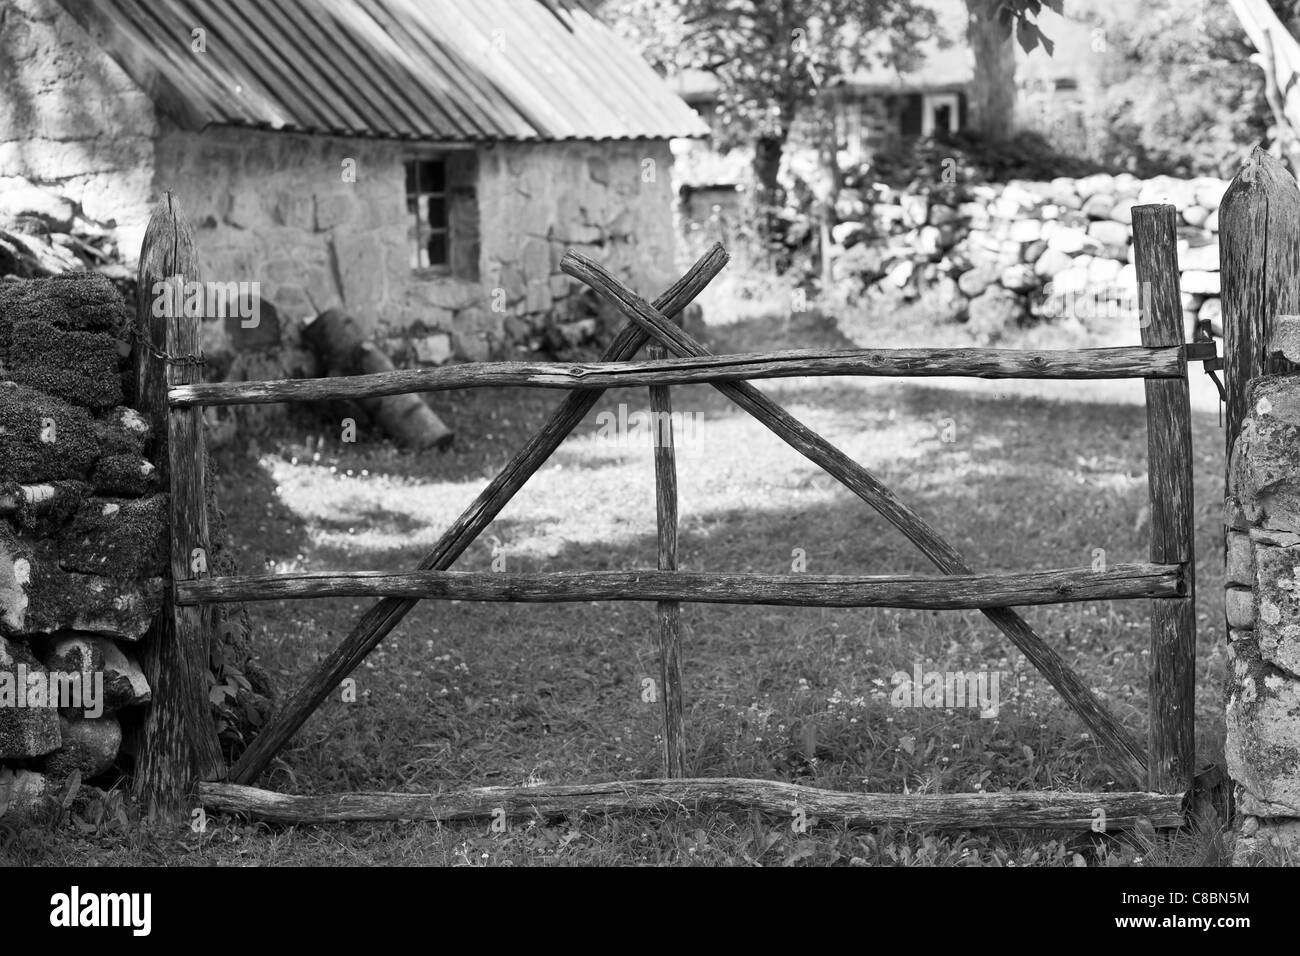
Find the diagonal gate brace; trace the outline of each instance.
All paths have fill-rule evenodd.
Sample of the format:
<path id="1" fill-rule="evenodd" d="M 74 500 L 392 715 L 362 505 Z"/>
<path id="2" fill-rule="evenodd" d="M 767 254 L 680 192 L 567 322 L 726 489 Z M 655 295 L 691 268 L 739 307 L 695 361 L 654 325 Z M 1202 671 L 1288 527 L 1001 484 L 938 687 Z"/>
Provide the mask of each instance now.
<path id="1" fill-rule="evenodd" d="M 973 569 L 955 548 L 875 476 L 747 382 L 713 382 L 713 386 L 814 463 L 833 476 L 896 527 L 945 574 L 973 574 Z M 1132 737 L 1061 658 L 1015 610 L 991 608 L 981 610 L 1039 670 L 1091 730 L 1117 769 L 1142 786 L 1147 781 L 1146 756 Z M 611 301 L 644 332 L 660 342 L 674 355 L 686 357 L 708 356 L 712 353 L 595 262 L 579 254 L 568 252 L 561 261 L 561 271 L 581 281 Z"/>
<path id="2" fill-rule="evenodd" d="M 348 635 L 258 735 L 231 770 L 228 779 L 231 783 L 250 784 L 260 775 L 317 708 L 405 616 L 419 599 L 383 598 L 369 608 Z M 447 570 L 598 402 L 604 390 L 570 391 L 543 426 L 447 530 L 418 566 L 418 570 Z M 718 242 L 680 279 L 656 301 L 658 316 L 673 315 L 687 306 L 723 268 L 730 257 Z M 603 354 L 600 361 L 628 361 L 650 340 L 650 335 L 633 323 L 624 327 Z"/>

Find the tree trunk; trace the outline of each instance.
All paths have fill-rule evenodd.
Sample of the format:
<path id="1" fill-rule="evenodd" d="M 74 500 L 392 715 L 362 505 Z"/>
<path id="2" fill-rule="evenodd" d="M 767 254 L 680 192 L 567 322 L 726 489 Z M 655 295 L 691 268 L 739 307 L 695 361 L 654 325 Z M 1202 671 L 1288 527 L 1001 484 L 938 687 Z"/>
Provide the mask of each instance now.
<path id="1" fill-rule="evenodd" d="M 785 137 L 767 134 L 755 140 L 753 166 L 755 188 L 752 200 L 752 216 L 757 229 L 758 237 L 764 244 L 778 233 L 777 211 L 783 206 L 785 198 L 778 179 L 785 142 Z"/>
<path id="2" fill-rule="evenodd" d="M 317 353 L 333 373 L 346 375 L 388 372 L 395 370 L 393 363 L 375 344 L 364 340 L 354 321 L 345 313 L 335 308 L 320 315 L 303 330 L 303 338 Z M 381 398 L 361 400 L 360 404 L 384 429 L 387 434 L 400 444 L 418 451 L 428 448 L 445 449 L 453 440 L 454 434 L 427 405 L 421 396 L 413 394 L 401 394 Z"/>
<path id="3" fill-rule="evenodd" d="M 1014 131 L 1015 97 L 1015 45 L 1010 31 L 1000 21 L 996 13 L 996 5 L 986 0 L 966 0 L 968 15 L 967 38 L 974 55 L 975 66 L 969 101 L 969 126 L 988 139 L 1008 139 Z"/>

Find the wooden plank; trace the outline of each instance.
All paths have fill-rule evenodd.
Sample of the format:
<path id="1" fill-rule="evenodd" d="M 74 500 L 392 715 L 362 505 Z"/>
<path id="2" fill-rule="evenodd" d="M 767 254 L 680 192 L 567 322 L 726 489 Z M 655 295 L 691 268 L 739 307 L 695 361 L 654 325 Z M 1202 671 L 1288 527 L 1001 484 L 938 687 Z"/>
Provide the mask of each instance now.
<path id="1" fill-rule="evenodd" d="M 229 775 L 232 782 L 248 784 L 260 774 L 322 702 L 416 604 L 415 599 L 385 598 L 370 608 L 342 643 L 333 651 L 245 751 Z M 573 392 L 565 398 L 536 435 L 521 449 L 443 535 L 420 564 L 420 570 L 446 570 L 492 520 L 599 400 L 598 391 Z M 688 304 L 724 266 L 729 258 L 720 244 L 716 244 L 656 302 L 664 314 L 674 315 Z M 613 362 L 631 359 L 649 338 L 643 331 L 630 324 L 621 330 L 602 357 Z"/>
<path id="2" fill-rule="evenodd" d="M 486 787 L 433 794 L 368 792 L 295 796 L 244 786 L 216 783 L 199 784 L 201 804 L 211 812 L 245 814 L 255 819 L 284 824 L 318 824 L 363 821 L 421 821 L 456 822 L 485 821 L 505 815 L 509 819 L 548 819 L 575 814 L 694 812 L 707 810 L 762 811 L 789 820 L 799 811 L 826 824 L 854 827 L 913 826 L 922 829 L 1039 828 L 1130 830 L 1143 821 L 1154 827 L 1179 827 L 1184 819 L 1179 795 L 1132 792 L 1083 792 L 1031 791 L 977 794 L 883 794 L 830 791 L 785 782 L 736 778 L 690 778 L 512 787 Z"/>
<path id="3" fill-rule="evenodd" d="M 818 435 L 749 383 L 713 383 L 716 388 L 810 460 L 829 473 L 894 525 L 946 574 L 969 574 L 973 571 L 957 550 L 896 496 L 876 476 Z M 1115 764 L 1116 770 L 1138 781 L 1145 781 L 1145 757 L 1137 743 L 1104 707 L 1088 687 L 1015 611 L 1004 608 L 989 608 L 982 612 L 1018 647 L 1084 721 Z M 704 347 L 616 280 L 607 270 L 588 258 L 571 252 L 562 258 L 561 270 L 587 284 L 616 304 L 634 322 L 675 354 L 697 356 L 708 354 Z"/>
<path id="4" fill-rule="evenodd" d="M 1271 350 L 1273 327 L 1277 314 L 1300 314 L 1300 185 L 1279 161 L 1257 146 L 1230 185 L 1219 208 L 1224 349 L 1224 374 L 1226 391 L 1225 440 L 1229 457 L 1246 415 L 1247 390 L 1252 379 L 1267 374 L 1295 371 L 1300 368 Z"/>
<path id="5" fill-rule="evenodd" d="M 901 349 L 795 350 L 629 362 L 587 363 L 515 362 L 473 363 L 423 369 L 405 369 L 378 374 L 254 382 L 205 383 L 173 389 L 168 396 L 173 407 L 229 405 L 370 398 L 408 393 L 484 387 L 526 387 L 580 389 L 686 384 L 809 376 L 976 377 L 990 379 L 1108 379 L 1182 376 L 1186 363 L 1180 348 L 1117 347 L 1096 349 L 1023 351 L 992 349 Z"/>
<path id="6" fill-rule="evenodd" d="M 1151 645 L 1149 678 L 1148 789 L 1177 794 L 1190 790 L 1195 770 L 1194 710 L 1195 702 L 1195 618 L 1194 513 L 1190 400 L 1186 377 L 1146 381 L 1152 561 L 1164 564 L 1181 563 L 1186 568 L 1187 596 L 1172 602 L 1153 602 L 1151 609 Z M 1173 205 L 1142 205 L 1133 208 L 1134 259 L 1140 291 L 1142 344 L 1153 346 L 1179 345 L 1184 341 L 1177 247 L 1177 211 Z"/>
<path id="7" fill-rule="evenodd" d="M 166 486 L 171 488 L 171 572 L 176 581 L 189 577 L 191 549 L 208 549 L 201 410 L 167 411 L 166 388 L 197 379 L 196 360 L 201 360 L 199 318 L 153 316 L 155 284 L 174 275 L 183 281 L 200 281 L 192 233 L 176 199 L 168 193 L 155 207 L 144 237 L 138 270 L 136 368 L 138 408 L 154 423 L 155 445 L 151 454 Z M 209 635 L 199 608 L 175 606 L 169 594 L 161 614 L 144 639 L 143 667 L 153 695 L 147 710 L 136 772 L 135 790 L 154 814 L 171 815 L 180 810 L 194 780 L 221 778 L 225 770 L 208 701 Z"/>
<path id="8" fill-rule="evenodd" d="M 1115 564 L 1100 572 L 1086 568 L 942 576 L 908 575 L 784 575 L 663 570 L 524 573 L 463 572 L 432 570 L 405 572 L 305 572 L 214 578 L 176 583 L 177 600 L 186 604 L 305 599 L 332 597 L 385 597 L 496 602 L 549 603 L 608 601 L 642 601 L 834 607 L 881 607 L 952 610 L 1072 603 L 1084 601 L 1180 597 L 1188 592 L 1183 565 Z"/>
<path id="9" fill-rule="evenodd" d="M 673 601 L 662 601 L 657 604 L 659 657 L 664 729 L 664 776 L 671 778 L 685 777 L 685 744 L 681 614 L 680 603 Z M 677 571 L 678 513 L 677 479 L 669 386 L 656 385 L 649 388 L 651 409 L 657 424 L 654 445 L 658 559 L 658 569 L 663 572 Z M 662 346 L 654 345 L 648 349 L 648 358 L 661 360 L 666 356 Z"/>

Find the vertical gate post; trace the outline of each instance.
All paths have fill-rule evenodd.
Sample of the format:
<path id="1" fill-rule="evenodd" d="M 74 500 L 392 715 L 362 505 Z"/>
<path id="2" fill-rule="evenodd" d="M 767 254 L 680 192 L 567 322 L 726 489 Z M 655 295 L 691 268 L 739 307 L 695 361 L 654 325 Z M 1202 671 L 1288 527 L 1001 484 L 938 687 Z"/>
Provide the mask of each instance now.
<path id="1" fill-rule="evenodd" d="M 200 281 L 192 232 L 174 197 L 169 193 L 155 207 L 143 240 L 137 277 L 136 366 L 137 404 L 153 425 L 154 442 L 151 457 L 170 493 L 170 572 L 172 581 L 194 577 L 193 569 L 210 560 L 204 480 L 205 457 L 201 408 L 168 410 L 167 387 L 199 381 L 201 316 L 185 316 L 184 283 Z M 148 804 L 151 814 L 171 815 L 180 810 L 195 780 L 220 779 L 225 771 L 208 700 L 208 682 L 211 618 L 198 607 L 176 607 L 171 586 L 167 588 L 162 612 L 146 636 L 143 665 L 152 693 L 141 742 L 135 785 L 136 794 Z"/>
<path id="2" fill-rule="evenodd" d="M 676 778 L 685 777 L 685 743 L 683 710 L 680 603 L 675 601 L 657 602 L 659 656 L 663 708 L 665 777 Z M 677 569 L 678 505 L 674 441 L 671 414 L 670 390 L 668 386 L 649 386 L 653 423 L 658 553 L 659 570 L 673 571 Z M 653 359 L 666 357 L 666 350 L 661 344 L 648 347 L 647 356 Z"/>
<path id="3" fill-rule="evenodd" d="M 1152 601 L 1151 613 L 1148 781 L 1149 790 L 1168 794 L 1191 790 L 1195 768 L 1194 709 L 1195 635 L 1194 523 L 1190 404 L 1186 367 L 1181 378 L 1146 379 L 1152 562 L 1183 565 L 1186 596 Z M 1133 207 L 1134 258 L 1140 295 L 1142 344 L 1149 347 L 1183 345 L 1186 340 L 1183 325 L 1177 253 L 1177 211 L 1171 204 Z"/>
<path id="4" fill-rule="evenodd" d="M 1225 422 L 1226 451 L 1230 456 L 1246 413 L 1247 390 L 1252 379 L 1262 375 L 1294 371 L 1300 368 L 1282 357 L 1273 344 L 1276 316 L 1300 313 L 1300 187 L 1281 162 L 1257 146 L 1226 190 L 1219 209 L 1225 384 L 1227 395 Z"/>

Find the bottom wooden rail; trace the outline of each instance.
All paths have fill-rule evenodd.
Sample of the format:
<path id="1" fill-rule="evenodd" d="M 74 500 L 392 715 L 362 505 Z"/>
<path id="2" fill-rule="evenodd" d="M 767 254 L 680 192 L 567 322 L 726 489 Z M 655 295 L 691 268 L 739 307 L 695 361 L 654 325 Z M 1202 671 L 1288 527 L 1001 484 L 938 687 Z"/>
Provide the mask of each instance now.
<path id="1" fill-rule="evenodd" d="M 1182 597 L 1188 592 L 1181 565 L 1121 564 L 1097 572 L 1089 568 L 964 575 L 839 575 L 726 573 L 670 571 L 511 573 L 434 571 L 394 572 L 309 572 L 175 581 L 177 605 L 334 597 L 382 596 L 499 602 L 666 601 L 836 607 L 877 606 L 926 609 L 964 609 L 1023 606 L 1101 600 Z"/>
<path id="2" fill-rule="evenodd" d="M 1143 818 L 1156 828 L 1183 825 L 1182 795 L 1136 792 L 1084 793 L 1040 791 L 980 794 L 901 795 L 829 791 L 784 782 L 736 778 L 692 778 L 520 787 L 484 787 L 435 794 L 370 792 L 294 796 L 236 784 L 199 783 L 199 798 L 208 811 L 246 814 L 262 820 L 293 825 L 357 821 L 469 821 L 508 817 L 553 817 L 576 813 L 599 813 L 685 809 L 756 809 L 789 817 L 798 810 L 825 823 L 864 827 L 895 824 L 939 829 L 1004 828 L 1084 828 L 1127 829 Z"/>

